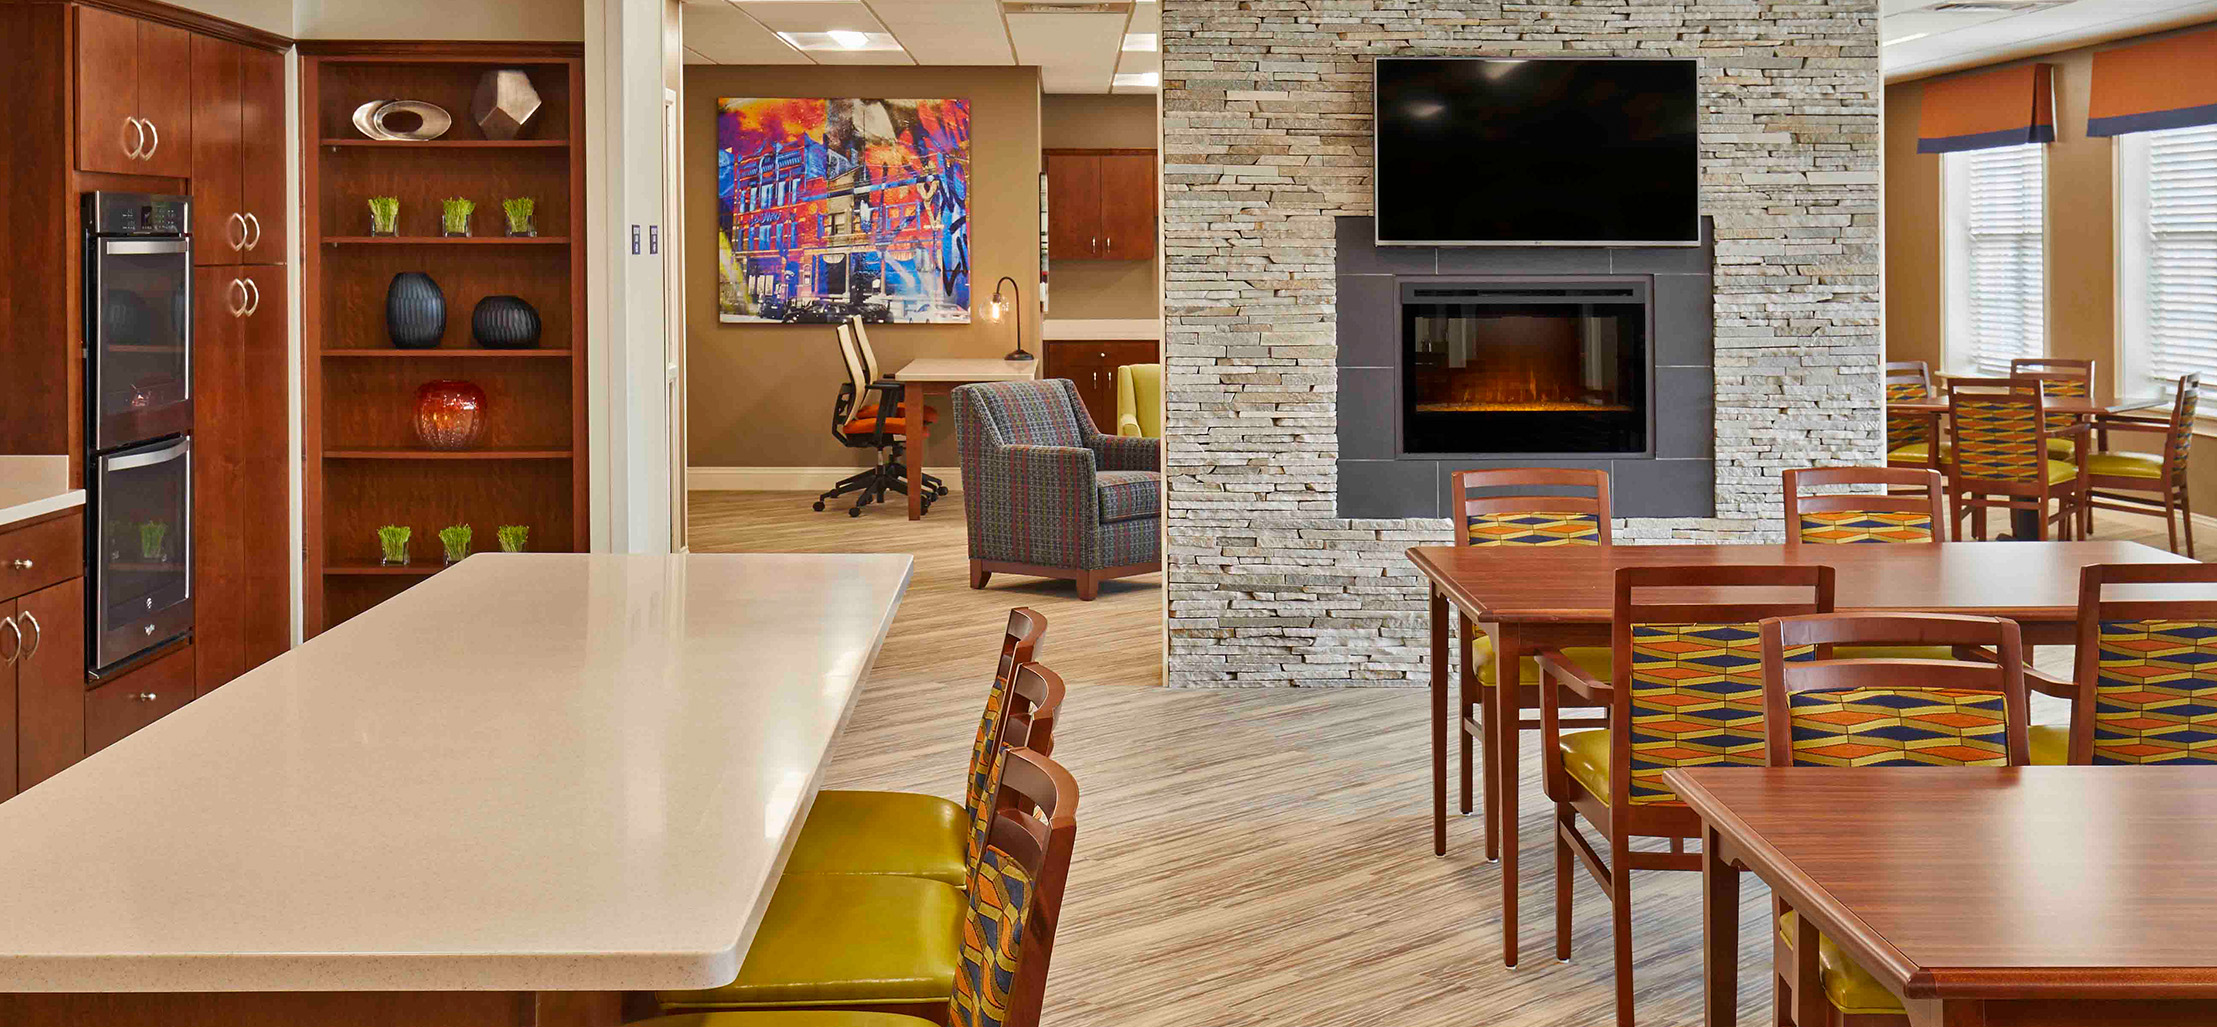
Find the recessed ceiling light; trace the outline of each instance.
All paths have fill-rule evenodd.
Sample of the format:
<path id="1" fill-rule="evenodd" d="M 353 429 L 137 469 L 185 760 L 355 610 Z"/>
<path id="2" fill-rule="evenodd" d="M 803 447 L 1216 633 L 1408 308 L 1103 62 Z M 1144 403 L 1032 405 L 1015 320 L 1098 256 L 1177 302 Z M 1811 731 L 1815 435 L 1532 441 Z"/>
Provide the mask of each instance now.
<path id="1" fill-rule="evenodd" d="M 1882 46 L 1891 46 L 1928 37 L 1932 33 L 1926 32 L 1918 32 L 1883 41 Z"/>
<path id="2" fill-rule="evenodd" d="M 837 50 L 842 51 L 902 51 L 902 47 L 894 36 L 889 33 L 836 29 L 822 32 L 778 32 L 781 38 L 796 49 L 807 51 Z"/>
<path id="3" fill-rule="evenodd" d="M 846 49 L 857 50 L 866 48 L 870 42 L 869 35 L 863 32 L 850 30 L 834 29 L 826 32 L 837 44 Z"/>
<path id="4" fill-rule="evenodd" d="M 1113 85 L 1117 87 L 1129 87 L 1160 88 L 1160 73 L 1153 71 L 1134 73 L 1118 73 L 1113 76 Z"/>
<path id="5" fill-rule="evenodd" d="M 1155 52 L 1158 48 L 1158 35 L 1154 33 L 1128 33 L 1124 36 L 1121 49 L 1125 52 Z"/>

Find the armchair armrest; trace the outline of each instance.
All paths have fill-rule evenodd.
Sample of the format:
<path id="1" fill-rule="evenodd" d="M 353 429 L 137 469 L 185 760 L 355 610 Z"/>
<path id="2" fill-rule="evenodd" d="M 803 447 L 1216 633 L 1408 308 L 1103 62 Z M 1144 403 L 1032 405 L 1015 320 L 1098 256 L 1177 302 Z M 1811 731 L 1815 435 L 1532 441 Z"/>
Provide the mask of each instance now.
<path id="1" fill-rule="evenodd" d="M 2153 420 L 2134 418 L 2117 418 L 2103 417 L 2095 422 L 2094 427 L 2105 432 L 2134 432 L 2159 435 L 2168 435 L 2170 431 L 2170 419 Z"/>
<path id="2" fill-rule="evenodd" d="M 1161 471 L 1161 440 L 1135 436 L 1111 435 L 1096 435 L 1093 440 L 1098 448 L 1101 469 L 1112 470 Z"/>
<path id="3" fill-rule="evenodd" d="M 1613 685 L 1594 677 L 1584 668 L 1558 650 L 1549 649 L 1536 652 L 1534 658 L 1540 669 L 1544 682 L 1561 685 L 1595 706 L 1609 706 L 1613 697 Z"/>
<path id="4" fill-rule="evenodd" d="M 2075 701 L 2079 693 L 2078 684 L 2073 680 L 2054 677 L 2038 670 L 2028 662 L 2022 669 L 2027 690 L 2062 699 Z M 1967 655 L 1991 663 L 1999 662 L 1999 654 L 1988 646 L 1966 647 Z"/>
<path id="5" fill-rule="evenodd" d="M 997 453 L 1010 467 L 1021 471 L 1026 475 L 1061 483 L 1082 482 L 1090 489 L 1096 469 L 1096 453 L 1083 447 L 1014 444 L 998 447 Z"/>
<path id="6" fill-rule="evenodd" d="M 1115 435 L 1122 437 L 1139 437 L 1144 433 L 1138 422 L 1136 414 L 1127 412 L 1119 415 Z"/>

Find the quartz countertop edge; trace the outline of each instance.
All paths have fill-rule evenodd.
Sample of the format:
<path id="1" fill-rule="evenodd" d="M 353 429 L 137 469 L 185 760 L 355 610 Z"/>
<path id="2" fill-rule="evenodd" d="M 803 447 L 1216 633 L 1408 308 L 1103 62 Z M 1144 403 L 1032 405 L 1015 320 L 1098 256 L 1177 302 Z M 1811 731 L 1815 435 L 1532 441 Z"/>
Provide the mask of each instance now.
<path id="1" fill-rule="evenodd" d="M 68 458 L 63 456 L 0 456 L 0 530 L 21 522 L 84 505 L 86 492 L 68 487 Z"/>

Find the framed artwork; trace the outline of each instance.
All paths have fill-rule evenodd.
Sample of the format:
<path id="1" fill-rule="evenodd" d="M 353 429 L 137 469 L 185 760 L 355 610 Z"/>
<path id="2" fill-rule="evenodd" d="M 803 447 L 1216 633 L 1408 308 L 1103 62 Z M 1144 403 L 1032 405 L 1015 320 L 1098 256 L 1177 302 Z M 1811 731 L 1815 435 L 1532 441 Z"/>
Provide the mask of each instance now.
<path id="1" fill-rule="evenodd" d="M 964 99 L 719 98 L 718 103 L 719 321 L 736 323 L 834 323 L 859 314 L 868 323 L 969 323 L 970 319 L 970 107 Z"/>

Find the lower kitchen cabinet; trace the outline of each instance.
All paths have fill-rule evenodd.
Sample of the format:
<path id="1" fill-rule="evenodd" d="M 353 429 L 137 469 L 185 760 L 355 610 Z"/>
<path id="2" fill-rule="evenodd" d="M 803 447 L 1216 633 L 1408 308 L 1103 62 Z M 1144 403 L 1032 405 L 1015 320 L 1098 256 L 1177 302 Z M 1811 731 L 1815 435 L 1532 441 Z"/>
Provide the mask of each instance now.
<path id="1" fill-rule="evenodd" d="M 83 693 L 84 756 L 91 755 L 182 707 L 194 697 L 194 652 L 189 645 L 164 654 L 128 674 Z"/>
<path id="2" fill-rule="evenodd" d="M 1153 340 L 1102 341 L 1048 340 L 1043 344 L 1045 377 L 1071 379 L 1096 428 L 1113 435 L 1116 427 L 1116 404 L 1115 373 L 1117 368 L 1129 364 L 1159 362 L 1160 343 Z"/>
<path id="3" fill-rule="evenodd" d="M 7 708 L 14 721 L 0 745 L 12 750 L 4 771 L 0 771 L 0 799 L 26 789 L 77 762 L 85 753 L 84 593 L 82 577 L 73 578 L 0 604 L 0 617 L 10 618 L 24 638 L 13 665 L 0 669 L 0 692 L 11 693 Z"/>

